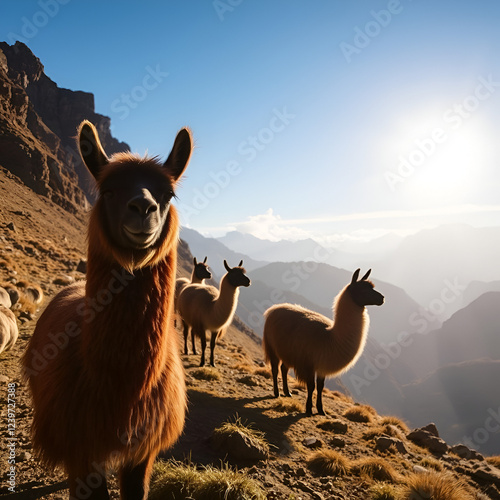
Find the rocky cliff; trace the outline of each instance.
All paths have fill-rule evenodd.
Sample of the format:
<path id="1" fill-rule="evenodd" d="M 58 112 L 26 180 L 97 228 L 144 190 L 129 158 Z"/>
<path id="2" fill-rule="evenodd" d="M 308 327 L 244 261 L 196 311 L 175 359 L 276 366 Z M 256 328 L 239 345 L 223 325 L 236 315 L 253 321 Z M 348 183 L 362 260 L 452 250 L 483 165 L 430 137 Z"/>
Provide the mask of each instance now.
<path id="1" fill-rule="evenodd" d="M 44 72 L 43 64 L 21 41 L 12 46 L 0 41 L 0 165 L 9 170 L 37 193 L 42 194 L 67 210 L 74 212 L 85 207 L 92 198 L 92 179 L 80 159 L 75 147 L 75 136 L 78 124 L 85 118 L 96 124 L 104 147 L 108 154 L 128 150 L 129 146 L 113 138 L 110 131 L 110 118 L 96 113 L 94 109 L 94 96 L 90 93 L 59 88 Z"/>

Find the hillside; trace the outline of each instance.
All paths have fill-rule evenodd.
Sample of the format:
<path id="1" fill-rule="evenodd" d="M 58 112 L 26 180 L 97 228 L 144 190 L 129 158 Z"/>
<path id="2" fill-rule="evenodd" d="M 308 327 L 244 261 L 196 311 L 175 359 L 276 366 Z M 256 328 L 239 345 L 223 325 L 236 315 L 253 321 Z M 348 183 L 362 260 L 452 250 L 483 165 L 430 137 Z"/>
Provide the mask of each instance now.
<path id="1" fill-rule="evenodd" d="M 405 425 L 397 419 L 386 419 L 339 392 L 326 390 L 325 406 L 329 416 L 305 417 L 303 413 L 305 393 L 303 388 L 292 383 L 294 396 L 289 400 L 275 400 L 271 395 L 269 372 L 263 365 L 261 348 L 251 337 L 232 327 L 216 350 L 217 368 L 198 370 L 198 356 L 183 356 L 188 386 L 189 410 L 184 433 L 177 445 L 163 456 L 166 460 L 172 458 L 182 461 L 188 456 L 192 464 L 219 467 L 221 461 L 236 468 L 262 492 L 260 498 L 285 498 L 367 500 L 383 488 L 397 496 L 387 498 L 408 498 L 402 492 L 410 479 L 425 469 L 441 475 L 447 470 L 455 484 L 460 478 L 472 492 L 487 491 L 489 496 L 476 496 L 471 498 L 500 498 L 500 472 L 483 460 L 462 459 L 452 453 L 432 453 L 409 440 Z M 47 295 L 46 303 L 62 287 L 61 283 L 85 277 L 75 268 L 84 254 L 85 217 L 70 216 L 51 201 L 37 195 L 4 169 L 0 178 L 0 195 L 5 202 L 0 208 L 0 251 L 4 262 L 0 268 L 1 279 L 29 277 L 38 281 Z M 2 384 L 16 382 L 17 498 L 44 498 L 59 499 L 65 495 L 66 484 L 62 473 L 47 471 L 38 464 L 31 450 L 29 433 L 32 411 L 28 390 L 19 377 L 19 358 L 35 326 L 32 321 L 21 324 L 19 340 L 13 350 L 1 354 Z M 215 448 L 211 437 L 214 431 L 227 421 L 236 422 L 241 428 L 261 431 L 270 448 L 268 458 L 256 459 L 243 458 L 229 447 Z M 316 452 L 338 452 L 346 468 L 341 472 L 320 472 L 309 461 Z M 191 256 L 185 244 L 181 244 L 180 266 L 183 274 L 190 266 Z M 11 498 L 5 485 L 1 485 L 0 495 Z M 3 390 L 0 401 L 5 409 L 6 394 Z M 116 481 L 112 478 L 113 495 L 117 494 Z M 3 428 L 1 435 L 5 447 L 6 432 Z"/>

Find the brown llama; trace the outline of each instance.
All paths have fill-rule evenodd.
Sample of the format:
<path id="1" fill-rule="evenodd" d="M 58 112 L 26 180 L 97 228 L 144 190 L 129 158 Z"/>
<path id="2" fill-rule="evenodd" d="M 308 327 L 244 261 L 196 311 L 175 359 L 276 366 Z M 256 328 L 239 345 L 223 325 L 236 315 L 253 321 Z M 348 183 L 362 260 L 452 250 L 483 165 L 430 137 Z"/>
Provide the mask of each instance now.
<path id="1" fill-rule="evenodd" d="M 237 305 L 240 286 L 248 287 L 251 283 L 249 278 L 245 275 L 245 270 L 242 266 L 242 260 L 237 267 L 230 268 L 224 259 L 224 265 L 227 272 L 221 280 L 219 288 L 205 285 L 188 285 L 182 290 L 178 300 L 179 312 L 183 322 L 184 338 L 187 338 L 190 327 L 193 334 L 201 339 L 201 357 L 200 366 L 205 366 L 206 330 L 211 331 L 210 352 L 210 365 L 215 367 L 214 354 L 216 340 L 221 337 L 232 321 Z"/>
<path id="2" fill-rule="evenodd" d="M 383 305 L 384 296 L 374 289 L 374 285 L 368 279 L 371 269 L 358 281 L 360 269 L 354 272 L 350 284 L 345 287 L 334 300 L 333 307 L 334 320 L 298 305 L 280 304 L 270 307 L 264 314 L 266 318 L 263 335 L 263 344 L 266 361 L 271 364 L 275 397 L 279 397 L 278 379 L 278 370 L 280 362 L 284 395 L 290 397 L 287 380 L 288 369 L 293 368 L 298 380 L 306 384 L 308 392 L 306 407 L 306 415 L 312 415 L 312 399 L 315 386 L 317 387 L 317 413 L 324 415 L 322 400 L 322 393 L 326 376 L 342 374 L 354 365 L 362 353 L 365 345 L 369 326 L 369 319 L 365 306 L 370 305 Z"/>
<path id="3" fill-rule="evenodd" d="M 178 311 L 177 301 L 181 291 L 187 284 L 204 284 L 205 279 L 210 279 L 212 276 L 208 265 L 206 264 L 207 260 L 207 255 L 201 263 L 197 261 L 196 257 L 193 258 L 193 262 L 194 266 L 190 281 L 186 278 L 178 278 L 176 281 L 174 308 L 177 315 Z M 191 336 L 192 346 L 192 351 L 196 356 L 195 338 L 193 332 Z M 187 335 L 184 338 L 184 354 L 188 355 L 187 339 Z M 177 317 L 174 321 L 175 326 L 177 326 Z"/>
<path id="4" fill-rule="evenodd" d="M 40 459 L 49 467 L 64 466 L 69 478 L 70 498 L 109 499 L 105 474 L 113 467 L 119 470 L 121 498 L 146 499 L 153 463 L 158 453 L 175 442 L 183 429 L 186 403 L 184 373 L 180 358 L 179 339 L 172 322 L 178 236 L 178 216 L 171 203 L 176 185 L 188 163 L 192 148 L 191 134 L 186 128 L 179 131 L 170 154 L 163 164 L 156 158 L 120 153 L 107 158 L 92 123 L 84 121 L 79 128 L 78 138 L 80 153 L 85 164 L 97 181 L 98 197 L 89 219 L 87 281 L 67 286 L 50 303 L 40 318 L 23 359 L 24 372 L 31 389 L 34 408 L 32 439 L 34 449 Z"/>

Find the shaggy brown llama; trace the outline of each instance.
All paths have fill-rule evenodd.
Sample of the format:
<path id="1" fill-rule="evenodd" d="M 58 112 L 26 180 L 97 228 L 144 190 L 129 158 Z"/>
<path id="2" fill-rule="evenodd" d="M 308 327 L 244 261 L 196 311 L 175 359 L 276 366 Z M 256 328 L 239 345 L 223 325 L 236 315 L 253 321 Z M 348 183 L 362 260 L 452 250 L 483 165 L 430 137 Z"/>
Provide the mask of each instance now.
<path id="1" fill-rule="evenodd" d="M 368 279 L 371 269 L 358 281 L 360 269 L 354 272 L 350 284 L 345 287 L 333 301 L 334 320 L 298 305 L 280 304 L 270 307 L 264 314 L 266 318 L 263 335 L 263 344 L 266 360 L 271 364 L 275 397 L 279 397 L 278 379 L 278 370 L 281 362 L 281 370 L 284 396 L 290 397 L 287 380 L 288 369 L 293 368 L 298 380 L 306 384 L 308 392 L 306 407 L 307 416 L 312 414 L 312 399 L 315 386 L 317 387 L 317 413 L 324 415 L 322 399 L 325 377 L 329 375 L 340 375 L 354 365 L 364 349 L 369 325 L 369 319 L 365 305 L 383 305 L 384 296 L 374 289 L 374 285 Z"/>
<path id="2" fill-rule="evenodd" d="M 192 149 L 191 134 L 186 128 L 179 131 L 170 154 L 163 164 L 156 158 L 120 153 L 108 158 L 103 149 L 94 126 L 86 121 L 80 125 L 78 137 L 80 153 L 85 164 L 97 181 L 98 197 L 90 216 L 88 232 L 88 256 L 87 281 L 68 286 L 53 299 L 41 316 L 23 359 L 24 372 L 31 389 L 34 407 L 32 434 L 33 447 L 39 458 L 49 467 L 63 466 L 68 474 L 71 498 L 109 499 L 106 476 L 111 467 L 119 469 L 121 498 L 142 499 L 147 497 L 153 463 L 158 453 L 175 443 L 183 428 L 186 404 L 184 373 L 180 358 L 179 339 L 172 322 L 178 237 L 178 216 L 171 203 L 176 185 L 188 163 Z"/>
<path id="3" fill-rule="evenodd" d="M 197 261 L 196 257 L 193 258 L 193 263 L 194 265 L 190 281 L 186 278 L 178 278 L 176 281 L 174 308 L 177 316 L 178 312 L 177 300 L 183 288 L 189 284 L 204 284 L 205 279 L 210 279 L 212 275 L 207 264 L 207 255 L 201 263 Z M 196 355 L 195 338 L 194 333 L 191 334 L 192 349 L 192 353 Z M 184 337 L 184 354 L 188 355 L 187 338 L 187 334 Z M 177 317 L 174 321 L 174 325 L 177 326 Z"/>
<path id="4" fill-rule="evenodd" d="M 251 283 L 249 278 L 245 274 L 245 270 L 242 266 L 243 260 L 235 268 L 230 268 L 224 259 L 224 265 L 227 272 L 221 280 L 219 289 L 213 286 L 201 285 L 189 285 L 183 288 L 178 299 L 179 312 L 183 322 L 184 338 L 187 338 L 190 327 L 193 334 L 201 340 L 201 356 L 200 367 L 205 365 L 206 335 L 207 330 L 211 332 L 211 342 L 210 365 L 215 367 L 214 354 L 216 340 L 222 336 L 232 320 L 237 306 L 240 286 L 248 287 Z"/>

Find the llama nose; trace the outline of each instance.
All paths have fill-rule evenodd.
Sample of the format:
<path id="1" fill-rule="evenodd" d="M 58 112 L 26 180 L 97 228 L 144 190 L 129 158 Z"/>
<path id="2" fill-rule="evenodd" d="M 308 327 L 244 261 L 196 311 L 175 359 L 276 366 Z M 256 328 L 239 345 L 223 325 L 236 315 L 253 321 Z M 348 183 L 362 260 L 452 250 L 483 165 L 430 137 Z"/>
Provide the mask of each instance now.
<path id="1" fill-rule="evenodd" d="M 151 194 L 147 189 L 143 189 L 141 194 L 136 196 L 129 200 L 128 204 L 128 208 L 132 211 L 137 213 L 142 216 L 148 215 L 150 213 L 156 211 L 158 207 L 157 203 Z"/>

